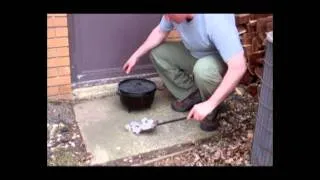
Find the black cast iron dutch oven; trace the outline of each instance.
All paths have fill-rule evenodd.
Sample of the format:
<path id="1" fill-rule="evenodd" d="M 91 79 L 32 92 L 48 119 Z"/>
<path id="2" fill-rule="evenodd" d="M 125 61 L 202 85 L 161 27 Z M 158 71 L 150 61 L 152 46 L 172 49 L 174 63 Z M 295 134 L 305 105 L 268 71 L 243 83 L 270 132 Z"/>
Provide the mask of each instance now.
<path id="1" fill-rule="evenodd" d="M 153 103 L 154 99 L 155 92 L 157 88 L 155 83 L 149 80 L 141 78 L 131 78 L 121 81 L 118 85 L 118 89 L 117 93 L 120 97 L 120 100 L 123 105 L 127 108 L 128 108 L 129 113 L 131 110 L 139 110 L 143 109 L 150 108 Z"/>

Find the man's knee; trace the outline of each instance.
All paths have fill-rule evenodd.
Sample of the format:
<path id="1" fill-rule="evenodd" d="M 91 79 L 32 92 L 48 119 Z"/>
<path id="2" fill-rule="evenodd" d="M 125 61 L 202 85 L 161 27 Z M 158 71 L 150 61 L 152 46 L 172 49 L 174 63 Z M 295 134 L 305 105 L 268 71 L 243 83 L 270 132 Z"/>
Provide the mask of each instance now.
<path id="1" fill-rule="evenodd" d="M 205 59 L 201 60 L 201 59 L 197 61 L 193 69 L 193 71 L 194 77 L 198 84 L 201 83 L 219 83 L 222 81 L 222 77 L 217 68 L 213 63 L 208 60 Z"/>
<path id="2" fill-rule="evenodd" d="M 162 43 L 164 44 L 161 44 L 158 46 L 154 48 L 150 51 L 150 56 L 153 60 L 159 58 L 161 58 L 167 51 L 168 53 L 168 45 L 166 43 Z"/>

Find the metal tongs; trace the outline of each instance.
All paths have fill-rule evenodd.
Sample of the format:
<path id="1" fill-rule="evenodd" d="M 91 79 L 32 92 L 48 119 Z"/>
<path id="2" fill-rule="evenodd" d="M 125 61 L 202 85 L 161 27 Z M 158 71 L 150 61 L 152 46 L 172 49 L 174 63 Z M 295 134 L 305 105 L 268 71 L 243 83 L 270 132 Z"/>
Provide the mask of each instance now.
<path id="1" fill-rule="evenodd" d="M 159 123 L 158 121 L 153 119 L 149 119 L 145 117 L 139 121 L 133 121 L 125 125 L 125 129 L 135 134 L 139 134 L 145 132 L 150 132 L 154 130 L 155 130 L 156 127 L 161 125 L 178 121 L 181 121 L 187 119 L 187 117 L 183 117 L 162 122 Z"/>

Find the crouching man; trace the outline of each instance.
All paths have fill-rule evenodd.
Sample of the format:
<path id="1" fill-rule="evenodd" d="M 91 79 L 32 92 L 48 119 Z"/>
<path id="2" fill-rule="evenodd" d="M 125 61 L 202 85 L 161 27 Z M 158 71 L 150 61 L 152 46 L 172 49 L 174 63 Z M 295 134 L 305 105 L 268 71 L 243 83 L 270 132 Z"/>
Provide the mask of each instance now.
<path id="1" fill-rule="evenodd" d="M 236 26 L 235 18 L 234 14 L 164 14 L 159 24 L 155 27 L 146 40 L 132 55 L 124 64 L 123 69 L 126 73 L 130 73 L 134 66 L 143 55 L 150 52 L 150 58 L 156 70 L 166 86 L 176 99 L 171 105 L 175 111 L 183 112 L 190 111 L 187 118 L 200 121 L 200 128 L 205 131 L 214 131 L 218 126 L 218 122 L 216 116 L 219 110 L 219 106 L 235 88 L 246 71 L 246 62 L 243 49 Z M 169 33 L 173 28 L 179 32 L 182 42 L 164 42 Z"/>

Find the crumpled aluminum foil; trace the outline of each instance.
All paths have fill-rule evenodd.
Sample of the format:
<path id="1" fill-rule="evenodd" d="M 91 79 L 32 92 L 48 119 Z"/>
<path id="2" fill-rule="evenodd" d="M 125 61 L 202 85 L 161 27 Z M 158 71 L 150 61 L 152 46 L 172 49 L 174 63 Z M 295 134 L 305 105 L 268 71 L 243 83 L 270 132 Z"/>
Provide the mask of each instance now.
<path id="1" fill-rule="evenodd" d="M 134 133 L 135 134 L 139 134 L 144 131 L 148 131 L 154 129 L 157 125 L 158 122 L 155 120 L 146 118 L 145 116 L 142 120 L 138 121 L 133 121 L 128 124 L 125 125 L 125 129 L 129 131 Z"/>

